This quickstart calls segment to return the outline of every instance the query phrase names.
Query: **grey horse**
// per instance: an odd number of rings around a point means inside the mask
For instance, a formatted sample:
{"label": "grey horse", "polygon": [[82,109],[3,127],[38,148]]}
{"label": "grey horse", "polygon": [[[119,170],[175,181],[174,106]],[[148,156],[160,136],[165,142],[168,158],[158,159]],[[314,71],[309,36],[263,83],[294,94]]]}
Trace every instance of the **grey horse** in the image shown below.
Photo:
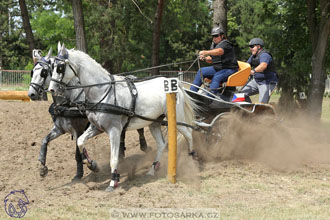
{"label": "grey horse", "polygon": [[[49,87],[49,91],[55,94],[59,92],[62,88],[69,89],[68,83],[74,77],[78,77],[80,82],[84,87],[86,98],[88,101],[85,106],[88,119],[91,123],[88,129],[78,138],[77,142],[81,154],[85,149],[83,145],[86,140],[104,132],[109,136],[111,152],[110,160],[111,174],[111,181],[106,191],[113,191],[119,184],[119,174],[117,170],[119,159],[120,140],[119,138],[122,131],[127,125],[127,130],[133,130],[149,126],[149,129],[157,144],[157,153],[153,164],[147,174],[154,175],[155,170],[159,167],[161,157],[166,145],[161,129],[161,118],[167,115],[166,102],[166,95],[164,91],[164,77],[159,77],[148,80],[140,81],[133,83],[132,80],[118,76],[113,76],[109,73],[99,64],[85,53],[75,50],[67,50],[64,45],[58,44],[58,55],[56,58],[51,81]],[[180,82],[177,83],[177,94],[176,117],[177,121],[186,124],[177,126],[179,132],[184,136],[188,143],[188,154],[194,155],[193,147],[192,128],[193,123],[197,106],[184,90]],[[132,103],[134,103],[135,108],[132,108]],[[86,159],[82,162],[87,163]]]}
{"label": "grey horse", "polygon": [[[70,133],[75,140],[85,131],[89,124],[85,113],[77,108],[77,105],[72,103],[83,103],[85,100],[85,95],[82,89],[66,90],[62,96],[58,96],[52,95],[53,102],[49,108],[49,112],[51,115],[54,123],[53,127],[47,136],[43,138],[39,154],[39,160],[41,164],[40,171],[40,176],[46,176],[49,171],[46,165],[47,145],[53,140],[66,133]],[[52,51],[51,48],[45,57],[42,57],[37,54],[36,61],[33,69],[31,72],[31,82],[28,94],[32,101],[42,100],[47,100],[47,95],[46,90],[49,85],[54,61],[54,57],[52,57]],[[93,171],[97,171],[97,163],[88,156],[87,151],[83,154],[80,154],[78,147],[76,143],[76,150],[75,157],[77,164],[76,176],[72,180],[79,180],[83,175],[83,159],[87,159],[90,163],[87,164],[88,168]],[[147,150],[147,144],[144,135],[144,129],[138,129],[140,144],[140,148],[143,152]],[[123,132],[121,136],[121,140],[120,155],[122,159],[125,155],[125,132]],[[69,85],[74,86],[80,85],[77,77],[75,77],[70,81]]]}

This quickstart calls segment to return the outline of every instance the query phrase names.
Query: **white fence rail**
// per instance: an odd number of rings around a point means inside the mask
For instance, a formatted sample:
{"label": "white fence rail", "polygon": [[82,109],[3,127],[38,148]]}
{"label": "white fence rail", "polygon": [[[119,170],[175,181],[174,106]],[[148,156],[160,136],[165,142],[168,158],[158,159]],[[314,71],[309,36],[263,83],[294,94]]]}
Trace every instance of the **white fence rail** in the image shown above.
{"label": "white fence rail", "polygon": [[[31,78],[30,75],[30,71],[20,70],[0,70],[0,90],[17,90],[28,89],[30,82]],[[178,71],[160,71],[160,75],[168,77],[175,77],[179,76],[180,80],[191,82],[192,82],[196,73],[195,71],[189,71],[182,74],[182,72]],[[143,72],[135,74],[135,75],[139,77],[151,76],[150,72]]]}
{"label": "white fence rail", "polygon": [[0,68],[0,90],[9,90],[26,89],[29,87],[30,81],[30,71],[22,70],[1,70]]}

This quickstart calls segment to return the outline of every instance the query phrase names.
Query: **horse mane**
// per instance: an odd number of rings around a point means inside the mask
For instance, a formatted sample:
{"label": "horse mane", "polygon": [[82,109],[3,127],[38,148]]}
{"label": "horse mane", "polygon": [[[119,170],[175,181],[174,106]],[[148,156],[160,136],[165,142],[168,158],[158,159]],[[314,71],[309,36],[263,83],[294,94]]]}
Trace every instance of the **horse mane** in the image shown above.
{"label": "horse mane", "polygon": [[96,61],[86,53],[82,51],[73,49],[69,49],[71,50],[68,50],[69,54],[69,61],[70,59],[70,55],[75,55],[78,59],[76,61],[78,65],[82,65],[82,66],[86,65],[86,60],[92,63],[102,70],[101,72],[106,75],[108,76],[110,73],[105,69]]}

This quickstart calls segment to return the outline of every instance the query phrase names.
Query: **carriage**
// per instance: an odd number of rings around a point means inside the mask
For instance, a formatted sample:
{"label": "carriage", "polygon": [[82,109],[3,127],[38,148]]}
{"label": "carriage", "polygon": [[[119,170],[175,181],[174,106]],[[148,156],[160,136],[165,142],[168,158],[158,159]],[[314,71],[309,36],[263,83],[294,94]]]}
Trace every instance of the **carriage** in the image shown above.
{"label": "carriage", "polygon": [[[82,107],[91,125],[77,139],[77,153],[79,161],[91,165],[84,144],[86,140],[104,132],[108,134],[110,140],[111,154],[110,162],[111,172],[111,180],[107,191],[113,191],[119,184],[119,175],[117,171],[119,159],[120,134],[128,130],[136,130],[149,125],[149,129],[157,144],[157,155],[147,175],[153,175],[160,165],[159,161],[166,145],[160,126],[167,123],[163,120],[166,115],[166,97],[164,91],[164,77],[154,77],[146,79],[137,79],[110,74],[95,61],[85,53],[73,49],[69,50],[59,43],[58,54],[53,62],[54,68],[48,63],[48,68],[52,70],[50,74],[43,76],[42,71],[35,75],[32,81],[39,81],[38,86],[43,85],[47,80],[51,80],[48,89],[52,94],[63,93],[60,91],[70,91],[80,89],[84,89],[85,99],[84,103],[75,103],[74,99],[71,103]],[[186,82],[179,83],[176,109],[178,130],[185,138],[188,143],[188,152],[194,159],[195,153],[193,146],[192,129],[217,136],[218,131],[210,132],[215,123],[234,110],[238,110],[245,114],[252,115],[261,111],[275,114],[271,105],[250,103],[248,97],[244,101],[241,96],[236,94],[236,87],[244,85],[247,81],[250,71],[250,66],[243,62],[239,62],[239,71],[230,76],[227,82],[222,85],[217,95],[212,97],[199,93],[195,93],[184,88],[183,84],[190,84]],[[69,84],[75,77],[80,82],[73,86]],[[197,121],[194,116],[194,110],[197,111]],[[208,93],[207,89],[200,88],[203,92]]]}
{"label": "carriage", "polygon": [[[221,84],[216,95],[214,95],[207,90],[210,79],[205,78],[203,81],[203,88],[199,87],[199,92],[196,92],[186,89],[185,90],[195,101],[200,107],[195,122],[196,125],[195,130],[206,134],[206,140],[212,136],[219,139],[223,136],[223,132],[225,129],[227,119],[230,120],[230,116],[233,112],[239,114],[243,117],[251,117],[263,115],[271,115],[275,116],[275,111],[272,105],[261,103],[252,103],[251,99],[246,95],[239,92],[238,88],[243,87],[249,80],[251,68],[249,63],[238,61],[239,69],[237,72],[228,77],[227,82]],[[192,84],[184,81],[185,85],[196,86]]]}

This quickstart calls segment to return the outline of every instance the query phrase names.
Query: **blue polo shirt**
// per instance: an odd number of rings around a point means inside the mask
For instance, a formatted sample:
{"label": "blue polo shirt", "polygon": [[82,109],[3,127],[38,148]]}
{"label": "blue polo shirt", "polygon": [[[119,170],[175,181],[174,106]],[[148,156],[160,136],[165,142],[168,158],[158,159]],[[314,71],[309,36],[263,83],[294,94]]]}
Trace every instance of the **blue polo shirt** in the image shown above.
{"label": "blue polo shirt", "polygon": [[[276,72],[271,72],[267,70],[269,68],[265,68],[267,69],[263,72],[256,72],[254,75],[254,79],[260,84],[264,83],[266,84],[278,82],[278,80]],[[269,66],[270,63],[273,62],[272,56],[266,52],[261,54],[260,53],[259,61],[260,59],[260,63],[265,62]],[[251,55],[248,60],[247,62],[250,64],[252,63],[252,59],[253,55]]]}

